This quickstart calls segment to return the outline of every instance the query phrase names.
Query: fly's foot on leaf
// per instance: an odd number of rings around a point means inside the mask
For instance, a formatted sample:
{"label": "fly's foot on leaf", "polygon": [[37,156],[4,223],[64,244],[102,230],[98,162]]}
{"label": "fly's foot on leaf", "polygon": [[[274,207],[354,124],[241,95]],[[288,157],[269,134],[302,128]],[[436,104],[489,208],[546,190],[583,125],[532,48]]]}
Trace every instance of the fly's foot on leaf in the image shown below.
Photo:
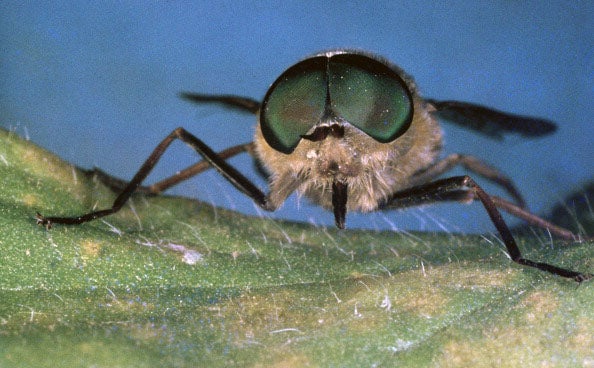
{"label": "fly's foot on leaf", "polygon": [[45,226],[47,230],[51,229],[52,225],[52,223],[42,215],[38,212],[37,212],[35,217],[36,219],[36,224]]}
{"label": "fly's foot on leaf", "polygon": [[579,283],[581,283],[589,280],[593,278],[594,276],[594,274],[581,274],[577,276],[573,279]]}

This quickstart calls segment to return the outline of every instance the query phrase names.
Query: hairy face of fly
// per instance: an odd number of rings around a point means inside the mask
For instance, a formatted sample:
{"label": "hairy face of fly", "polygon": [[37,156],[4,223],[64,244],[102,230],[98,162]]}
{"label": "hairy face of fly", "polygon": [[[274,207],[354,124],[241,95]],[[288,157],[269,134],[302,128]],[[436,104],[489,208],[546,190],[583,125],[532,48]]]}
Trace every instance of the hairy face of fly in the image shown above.
{"label": "hairy face of fly", "polygon": [[432,117],[422,101],[414,96],[414,113],[412,121],[406,132],[391,142],[381,143],[347,122],[339,119],[323,121],[310,130],[290,154],[286,154],[273,149],[263,136],[260,123],[255,135],[256,153],[260,161],[266,164],[266,168],[270,174],[271,201],[279,207],[291,192],[295,191],[327,209],[332,209],[332,183],[339,181],[347,184],[348,192],[347,210],[352,211],[368,212],[376,209],[390,194],[415,184],[413,174],[426,168],[437,159],[441,146],[441,133],[436,120]]}

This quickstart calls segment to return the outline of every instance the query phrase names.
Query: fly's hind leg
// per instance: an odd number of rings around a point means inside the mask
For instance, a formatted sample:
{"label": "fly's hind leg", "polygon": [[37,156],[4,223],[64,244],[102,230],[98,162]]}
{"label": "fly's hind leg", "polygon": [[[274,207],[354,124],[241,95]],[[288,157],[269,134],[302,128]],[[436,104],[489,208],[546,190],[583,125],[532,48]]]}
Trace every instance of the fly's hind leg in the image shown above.
{"label": "fly's hind leg", "polygon": [[454,168],[455,166],[460,165],[467,170],[483,177],[504,188],[514,200],[519,207],[526,208],[526,204],[523,198],[511,180],[495,168],[475,157],[468,155],[454,153],[437,162],[426,170],[416,175],[414,181],[421,183],[428,182],[438,177]]}
{"label": "fly's hind leg", "polygon": [[[186,168],[167,178],[147,186],[139,186],[135,192],[153,195],[157,195],[176,185],[201,173],[213,167],[206,160],[202,160]],[[89,170],[83,170],[85,175],[96,178],[115,192],[122,192],[129,185],[128,181],[115,177],[98,168],[94,168]],[[226,160],[243,152],[247,152],[253,155],[253,143],[248,143],[230,147],[217,153],[221,159]]]}

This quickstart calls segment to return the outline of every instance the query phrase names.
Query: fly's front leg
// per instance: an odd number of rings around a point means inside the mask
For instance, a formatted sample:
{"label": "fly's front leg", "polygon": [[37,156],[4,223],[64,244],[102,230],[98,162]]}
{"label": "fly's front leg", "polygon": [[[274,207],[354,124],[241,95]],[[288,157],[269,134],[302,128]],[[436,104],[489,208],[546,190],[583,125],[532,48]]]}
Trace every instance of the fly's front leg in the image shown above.
{"label": "fly's front leg", "polygon": [[[144,194],[157,195],[176,185],[201,173],[213,167],[206,160],[202,160],[178,172],[170,177],[166,178],[148,186],[139,186],[136,191]],[[129,184],[129,182],[112,176],[97,168],[90,170],[83,170],[86,175],[97,177],[102,183],[110,188],[114,191],[119,192],[123,191]],[[253,143],[248,143],[230,147],[217,153],[221,159],[226,160],[243,152],[247,152],[253,155]]]}
{"label": "fly's front leg", "polygon": [[152,170],[166,150],[174,140],[178,139],[191,146],[195,151],[201,155],[208,164],[213,167],[227,179],[232,184],[239,190],[251,198],[261,207],[266,210],[273,210],[277,208],[270,204],[267,196],[242,174],[229,164],[215,152],[203,142],[182,128],[177,128],[164,139],[153,151],[132,179],[115,200],[111,208],[87,213],[79,216],[69,217],[47,217],[37,213],[36,219],[38,224],[44,225],[49,229],[53,223],[62,224],[80,224],[118,212],[130,197],[139,187]]}
{"label": "fly's front leg", "polygon": [[400,203],[419,204],[429,203],[433,201],[458,199],[463,196],[464,191],[468,191],[481,201],[486,211],[499,233],[505,245],[510,258],[515,262],[525,266],[532,267],[580,282],[593,278],[593,274],[587,274],[565,269],[545,263],[531,261],[523,257],[512,234],[497,208],[498,199],[493,200],[477,183],[468,176],[458,176],[439,180],[426,184],[411,188],[401,194],[397,193],[393,196],[395,203],[391,206],[389,202],[385,207],[389,208],[394,207]]}
{"label": "fly's front leg", "polygon": [[[203,160],[195,164],[182,170],[178,173],[170,177],[148,186],[152,194],[159,194],[176,185],[195,176],[212,167],[207,160]],[[252,153],[254,148],[252,143],[248,143],[231,147],[217,153],[217,154],[221,159],[226,160],[241,153],[246,152]]]}
{"label": "fly's front leg", "polygon": [[[398,192],[392,195],[386,203],[380,209],[387,209],[391,208],[398,209],[442,202],[454,201],[458,202],[467,203],[476,199],[474,192],[468,189],[460,189],[444,192],[440,191],[428,192],[423,184],[422,185]],[[594,239],[592,236],[581,236],[567,229],[554,224],[511,202],[497,196],[490,195],[491,199],[497,208],[525,221],[530,225],[542,228],[548,231],[554,236],[558,237],[564,240],[573,241],[589,240]]]}
{"label": "fly's front leg", "polygon": [[505,189],[514,200],[520,207],[525,208],[526,204],[523,198],[511,180],[495,168],[472,156],[455,153],[450,155],[439,161],[424,171],[418,174],[414,179],[422,183],[430,181],[453,169],[456,165],[460,165],[466,169],[483,177],[491,181]]}

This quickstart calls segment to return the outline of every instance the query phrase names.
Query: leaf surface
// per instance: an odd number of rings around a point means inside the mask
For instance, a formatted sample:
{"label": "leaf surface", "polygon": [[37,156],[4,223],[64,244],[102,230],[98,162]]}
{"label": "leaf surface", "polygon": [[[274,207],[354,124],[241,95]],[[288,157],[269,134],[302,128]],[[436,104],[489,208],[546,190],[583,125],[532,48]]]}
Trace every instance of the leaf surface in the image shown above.
{"label": "leaf surface", "polygon": [[[116,194],[50,153],[5,130],[0,133],[0,367],[78,367],[83,366],[116,367],[272,366],[277,367],[328,366],[474,366],[586,366],[594,364],[594,289],[591,282],[580,284],[510,263],[496,237],[439,233],[404,233],[340,230],[246,216],[190,199],[164,196],[154,197],[136,196],[120,213],[79,226],[55,226],[50,230],[35,225],[34,215],[38,211],[46,215],[75,215],[110,206]],[[593,243],[565,244],[537,232],[517,239],[527,257],[582,271],[592,271]]]}

